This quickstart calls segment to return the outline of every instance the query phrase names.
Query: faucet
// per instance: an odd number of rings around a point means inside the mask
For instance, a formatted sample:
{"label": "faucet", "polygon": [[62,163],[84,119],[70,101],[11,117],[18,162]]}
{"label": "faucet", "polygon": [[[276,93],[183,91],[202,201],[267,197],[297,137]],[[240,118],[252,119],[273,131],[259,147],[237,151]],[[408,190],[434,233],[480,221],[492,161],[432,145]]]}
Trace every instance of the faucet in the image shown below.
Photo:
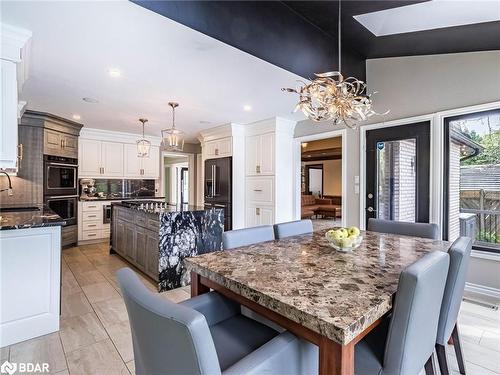
{"label": "faucet", "polygon": [[8,196],[12,196],[13,194],[13,192],[11,180],[9,174],[7,172],[3,171],[0,170],[0,173],[2,173],[6,175],[8,180],[8,188],[4,189],[0,189],[0,192],[8,191]]}

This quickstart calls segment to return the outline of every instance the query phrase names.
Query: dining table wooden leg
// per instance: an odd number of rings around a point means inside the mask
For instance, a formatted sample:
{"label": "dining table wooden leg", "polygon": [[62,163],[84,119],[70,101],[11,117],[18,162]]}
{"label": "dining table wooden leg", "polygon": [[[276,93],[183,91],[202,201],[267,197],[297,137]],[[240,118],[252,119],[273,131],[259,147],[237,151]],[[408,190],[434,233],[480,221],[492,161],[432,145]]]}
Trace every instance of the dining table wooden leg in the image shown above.
{"label": "dining table wooden leg", "polygon": [[327,338],[323,337],[320,342],[319,349],[319,375],[354,375],[354,344],[352,343],[345,345],[339,344]]}
{"label": "dining table wooden leg", "polygon": [[200,275],[195,272],[191,272],[190,277],[191,275],[191,297],[193,297],[197,296],[201,294],[208,293],[210,290],[210,288],[202,284],[201,281]]}

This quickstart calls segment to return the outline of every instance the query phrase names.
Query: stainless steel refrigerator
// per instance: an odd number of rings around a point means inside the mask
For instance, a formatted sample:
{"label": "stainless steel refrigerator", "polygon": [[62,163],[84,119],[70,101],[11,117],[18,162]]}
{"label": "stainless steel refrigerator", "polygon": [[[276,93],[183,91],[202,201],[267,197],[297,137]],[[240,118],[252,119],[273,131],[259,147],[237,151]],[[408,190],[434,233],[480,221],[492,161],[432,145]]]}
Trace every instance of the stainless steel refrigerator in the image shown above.
{"label": "stainless steel refrigerator", "polygon": [[232,229],[232,157],[225,157],[227,158],[210,159],[205,161],[204,194],[205,208],[220,208],[224,209],[224,229],[227,231]]}

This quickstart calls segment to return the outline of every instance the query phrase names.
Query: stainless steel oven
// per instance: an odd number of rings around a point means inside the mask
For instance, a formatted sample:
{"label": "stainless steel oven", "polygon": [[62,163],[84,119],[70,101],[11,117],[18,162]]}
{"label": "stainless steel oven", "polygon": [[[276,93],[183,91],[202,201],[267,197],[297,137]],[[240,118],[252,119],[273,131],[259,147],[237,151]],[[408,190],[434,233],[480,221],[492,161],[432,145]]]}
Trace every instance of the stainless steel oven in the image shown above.
{"label": "stainless steel oven", "polygon": [[67,158],[49,155],[44,155],[44,195],[76,195],[78,192],[78,183],[77,179],[78,165],[77,159]]}
{"label": "stainless steel oven", "polygon": [[73,195],[69,196],[45,196],[44,200],[46,205],[53,211],[66,221],[66,225],[68,226],[77,224],[77,220],[78,214],[77,215],[78,201],[78,195]]}

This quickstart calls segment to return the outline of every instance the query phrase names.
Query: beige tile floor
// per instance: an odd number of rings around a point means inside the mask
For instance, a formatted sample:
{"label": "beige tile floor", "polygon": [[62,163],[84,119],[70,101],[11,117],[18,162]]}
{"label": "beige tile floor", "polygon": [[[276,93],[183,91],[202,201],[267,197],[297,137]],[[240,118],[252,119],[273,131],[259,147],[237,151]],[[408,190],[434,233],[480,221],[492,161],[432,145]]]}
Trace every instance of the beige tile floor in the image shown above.
{"label": "beige tile floor", "polygon": [[[78,374],[91,375],[134,374],[133,350],[126,309],[114,274],[117,269],[129,265],[117,255],[109,255],[106,244],[97,244],[71,248],[63,251],[62,276],[62,311],[60,331],[0,349],[1,361],[8,359],[14,362],[49,362],[52,374]],[[468,373],[474,375],[485,375],[500,374],[500,312],[470,303],[463,302],[459,319]],[[185,287],[159,294],[163,297],[176,302],[189,298],[189,290]],[[448,352],[453,374],[459,374],[452,347]],[[155,287],[150,279],[140,276],[146,286],[155,292]]]}

